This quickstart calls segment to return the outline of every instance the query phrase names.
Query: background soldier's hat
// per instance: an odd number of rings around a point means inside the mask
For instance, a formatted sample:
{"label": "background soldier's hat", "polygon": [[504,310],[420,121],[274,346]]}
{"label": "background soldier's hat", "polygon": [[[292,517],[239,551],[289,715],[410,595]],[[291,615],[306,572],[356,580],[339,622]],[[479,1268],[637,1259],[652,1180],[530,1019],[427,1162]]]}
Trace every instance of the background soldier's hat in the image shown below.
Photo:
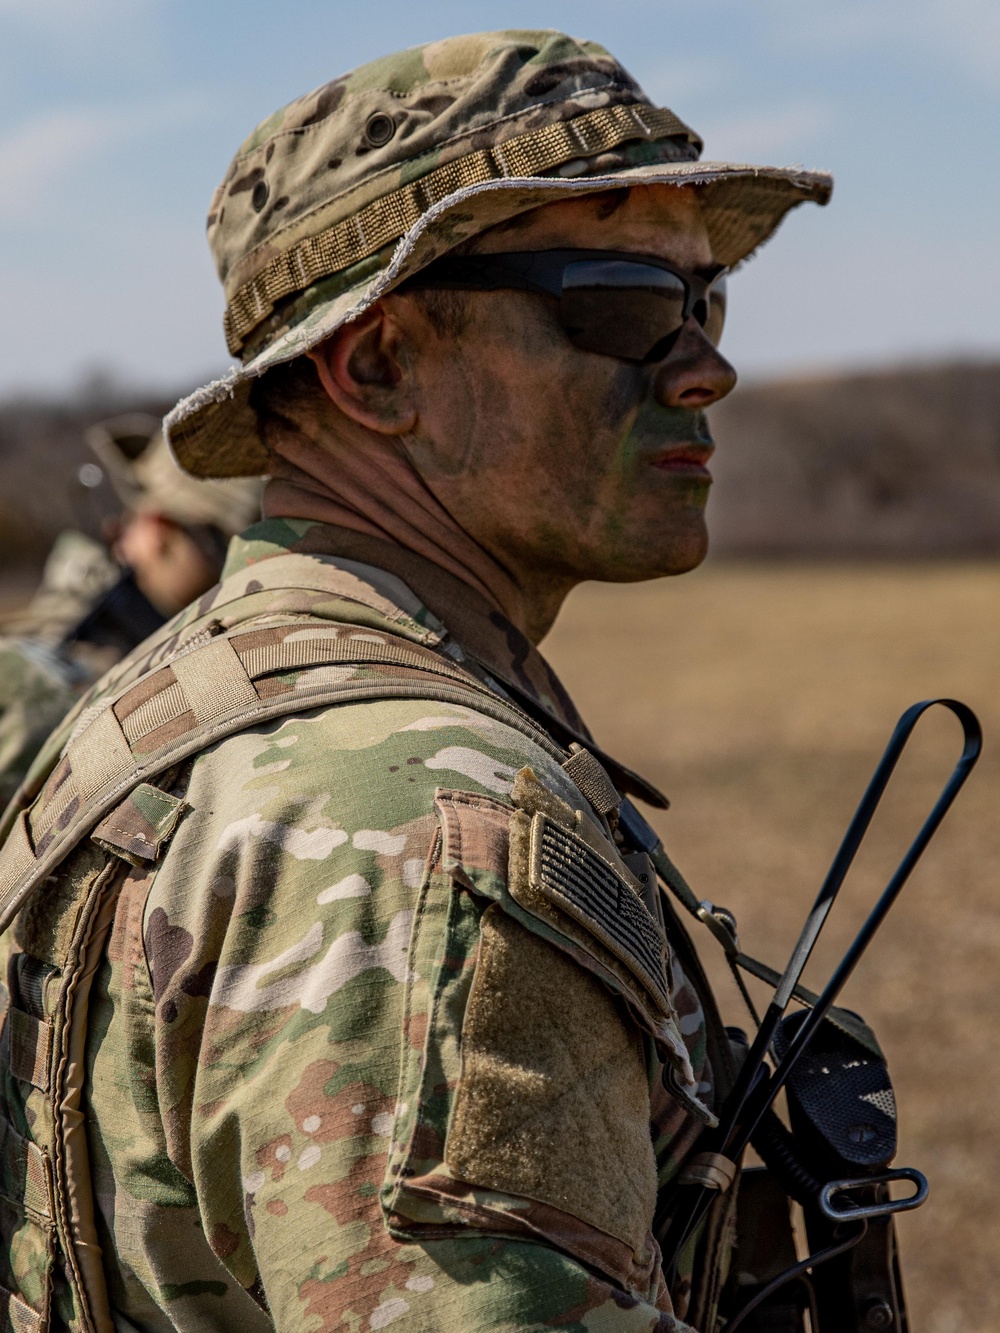
{"label": "background soldier's hat", "polygon": [[659,183],[696,186],[716,259],[736,265],[772,234],[787,211],[803,201],[827,202],[833,183],[826,173],[698,160],[702,140],[671,111],[654,106],[620,64],[601,46],[549,31],[506,31],[451,38],[373,61],[299,99],[263,122],[240,149],[212,202],[207,231],[226,296],[225,330],[230,351],[243,365],[180,402],[165,421],[170,443],[181,465],[196,476],[255,475],[268,465],[249,396],[251,379],[313,347],[405,278],[450,248],[506,219],[551,201],[620,186]]}
{"label": "background soldier's hat", "polygon": [[127,413],[95,424],[86,431],[86,441],[99,460],[113,490],[126,509],[136,513],[155,512],[187,527],[215,527],[228,539],[260,518],[261,482],[248,477],[216,481],[196,480],[178,468],[163,438],[158,419],[143,413]]}

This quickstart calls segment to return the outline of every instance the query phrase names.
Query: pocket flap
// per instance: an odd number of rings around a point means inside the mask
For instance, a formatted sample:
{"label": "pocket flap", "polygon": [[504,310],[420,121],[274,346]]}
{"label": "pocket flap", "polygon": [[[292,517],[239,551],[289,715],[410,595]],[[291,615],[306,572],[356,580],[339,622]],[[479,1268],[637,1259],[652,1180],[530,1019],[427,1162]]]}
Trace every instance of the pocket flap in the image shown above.
{"label": "pocket flap", "polygon": [[91,837],[96,844],[134,866],[140,867],[155,862],[171,837],[186,806],[183,800],[147,783],[140,783],[126,797],[94,830]]}

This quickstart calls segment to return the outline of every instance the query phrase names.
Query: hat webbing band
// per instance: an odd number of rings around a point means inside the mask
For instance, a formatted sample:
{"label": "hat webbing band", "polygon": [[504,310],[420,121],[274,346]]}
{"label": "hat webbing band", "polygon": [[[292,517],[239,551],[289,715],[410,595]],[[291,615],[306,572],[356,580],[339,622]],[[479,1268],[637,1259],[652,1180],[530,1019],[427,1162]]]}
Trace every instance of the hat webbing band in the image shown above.
{"label": "hat webbing band", "polygon": [[495,179],[530,177],[582,156],[593,156],[638,138],[656,139],[682,135],[699,143],[693,132],[670,110],[640,104],[609,106],[526,133],[457,159],[370,204],[352,216],[299,243],[269,261],[265,268],[236,291],[225,312],[224,327],[230,353],[237,356],[247,335],[272,312],[277,301],[366,258],[404,235],[433,204],[455,191]]}

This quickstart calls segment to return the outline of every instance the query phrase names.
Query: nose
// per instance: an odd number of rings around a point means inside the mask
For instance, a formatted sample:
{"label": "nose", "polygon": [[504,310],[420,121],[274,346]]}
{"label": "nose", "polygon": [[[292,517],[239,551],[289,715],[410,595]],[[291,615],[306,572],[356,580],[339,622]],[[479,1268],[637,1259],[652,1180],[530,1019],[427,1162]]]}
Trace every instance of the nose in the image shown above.
{"label": "nose", "polygon": [[731,392],[737,381],[737,372],[709,341],[700,325],[693,317],[689,317],[680,331],[676,341],[668,354],[655,369],[653,386],[656,399],[663,406],[696,410],[706,408]]}

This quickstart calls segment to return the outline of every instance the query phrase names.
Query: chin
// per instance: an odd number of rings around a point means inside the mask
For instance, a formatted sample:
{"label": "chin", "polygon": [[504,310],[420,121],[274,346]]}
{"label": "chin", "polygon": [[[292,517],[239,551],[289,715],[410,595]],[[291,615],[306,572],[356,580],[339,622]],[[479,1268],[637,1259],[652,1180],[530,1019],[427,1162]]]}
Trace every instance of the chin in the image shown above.
{"label": "chin", "polygon": [[678,513],[675,509],[670,515],[645,516],[645,522],[637,515],[617,529],[613,541],[585,552],[574,571],[585,580],[618,583],[636,582],[686,573],[698,567],[707,556],[709,541],[704,509],[688,509]]}
{"label": "chin", "polygon": [[598,581],[617,583],[631,583],[684,574],[697,568],[704,560],[709,547],[706,534],[702,539],[679,542],[666,547],[649,542],[644,547],[641,538],[626,551],[620,552],[618,558],[610,558],[597,562],[584,577]]}
{"label": "chin", "polygon": [[648,545],[649,572],[638,577],[659,577],[683,574],[696,568],[705,560],[709,545],[708,533],[703,516],[699,514],[698,519],[682,530],[668,530],[650,538]]}

